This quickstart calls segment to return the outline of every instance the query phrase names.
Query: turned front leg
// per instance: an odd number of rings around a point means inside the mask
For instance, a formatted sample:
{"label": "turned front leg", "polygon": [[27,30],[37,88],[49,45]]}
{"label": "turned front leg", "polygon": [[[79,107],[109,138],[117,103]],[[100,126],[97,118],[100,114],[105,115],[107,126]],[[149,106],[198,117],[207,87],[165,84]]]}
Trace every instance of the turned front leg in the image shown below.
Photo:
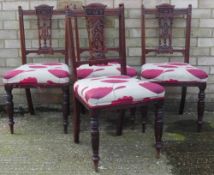
{"label": "turned front leg", "polygon": [[63,121],[64,133],[67,134],[68,130],[68,122],[69,106],[69,88],[70,87],[66,86],[62,88],[63,94],[63,103],[62,107],[63,111]]}
{"label": "turned front leg", "polygon": [[98,167],[99,159],[100,159],[99,156],[99,124],[98,117],[97,113],[93,112],[90,112],[91,124],[91,141],[93,154],[92,158],[94,165],[95,171],[98,171]]}
{"label": "turned front leg", "polygon": [[12,87],[5,86],[6,96],[6,111],[9,118],[9,122],[8,122],[10,129],[10,133],[13,134],[14,134],[14,123],[13,110],[14,106],[13,102]]}
{"label": "turned front leg", "polygon": [[160,101],[155,103],[155,127],[154,125],[155,129],[155,139],[156,143],[155,145],[157,153],[157,158],[161,157],[160,156],[160,151],[162,147],[162,141],[163,125],[163,101]]}
{"label": "turned front leg", "polygon": [[198,112],[197,127],[197,131],[200,132],[202,127],[203,119],[204,110],[205,102],[205,94],[206,84],[199,86],[198,102],[198,109],[197,107]]}

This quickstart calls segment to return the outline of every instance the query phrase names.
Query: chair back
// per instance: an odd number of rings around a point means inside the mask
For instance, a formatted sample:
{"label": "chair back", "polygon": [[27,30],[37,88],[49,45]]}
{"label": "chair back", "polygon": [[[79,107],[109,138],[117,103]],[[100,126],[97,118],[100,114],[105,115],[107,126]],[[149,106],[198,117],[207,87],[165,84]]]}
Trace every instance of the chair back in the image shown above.
{"label": "chair back", "polygon": [[[66,13],[67,35],[68,42],[69,48],[69,55],[70,55],[73,68],[73,79],[76,80],[77,78],[77,67],[83,64],[96,65],[105,65],[111,62],[116,62],[121,64],[121,73],[126,76],[126,57],[125,32],[124,9],[124,5],[120,4],[118,8],[108,8],[104,5],[99,3],[93,3],[82,7],[84,9],[67,9]],[[118,22],[118,26],[114,27],[115,34],[113,35],[117,36],[117,39],[112,39],[110,43],[111,46],[107,46],[107,23],[110,21]],[[82,35],[86,35],[86,38],[82,39]],[[114,55],[116,51],[116,56]],[[80,44],[83,43],[83,46]],[[85,26],[81,25],[84,24]]]}
{"label": "chair back", "polygon": [[[22,60],[22,64],[26,64],[27,62],[27,56],[30,54],[36,54],[41,55],[45,54],[52,55],[58,53],[64,55],[64,61],[67,65],[68,61],[66,49],[67,45],[65,43],[63,47],[58,47],[60,44],[56,42],[60,42],[56,40],[55,40],[57,47],[57,48],[56,49],[53,45],[53,30],[59,29],[59,22],[56,22],[54,27],[53,24],[53,20],[64,20],[65,12],[65,10],[56,10],[52,7],[54,6],[44,5],[38,5],[40,6],[36,6],[34,10],[23,10],[21,6],[18,7],[19,16],[20,38],[21,48]],[[28,38],[26,38],[26,34],[33,36],[32,42],[36,42],[36,46],[30,47],[28,46],[32,44],[31,42],[29,45],[29,41],[30,42]],[[29,26],[33,26],[35,23],[35,27],[30,28],[26,26],[27,22],[28,22]],[[63,28],[65,28],[65,26],[63,23]],[[55,33],[57,33],[56,30]]]}
{"label": "chair back", "polygon": [[[176,52],[180,52],[183,56],[184,58],[184,62],[189,63],[190,40],[191,24],[191,14],[192,8],[190,4],[187,8],[177,8],[176,9],[174,5],[166,4],[162,4],[155,7],[157,8],[154,9],[150,9],[144,8],[143,4],[142,7],[142,19],[141,28],[142,42],[141,40],[142,48],[142,63],[143,65],[146,61],[146,54],[151,53],[149,52],[154,52],[157,54],[172,54]],[[151,20],[150,24],[156,22],[157,25],[153,24],[157,27],[158,27],[157,36],[158,39],[156,47],[152,48],[146,46],[146,30],[147,26],[145,25],[149,23]],[[182,20],[181,24],[184,28],[184,38],[185,38],[183,46],[181,48],[174,47],[173,42],[177,42],[176,41],[178,38],[173,37],[177,34],[173,32],[173,27],[176,23],[176,19],[179,20],[183,19]],[[185,21],[183,25],[182,21]]]}

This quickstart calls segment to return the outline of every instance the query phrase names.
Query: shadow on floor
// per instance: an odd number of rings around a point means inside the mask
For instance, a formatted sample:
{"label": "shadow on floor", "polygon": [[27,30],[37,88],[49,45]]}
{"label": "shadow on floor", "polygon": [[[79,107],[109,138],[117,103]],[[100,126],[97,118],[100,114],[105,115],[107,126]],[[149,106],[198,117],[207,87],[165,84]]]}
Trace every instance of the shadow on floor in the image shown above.
{"label": "shadow on floor", "polygon": [[195,120],[188,119],[186,120],[182,120],[176,121],[172,123],[169,123],[165,130],[166,139],[164,149],[164,154],[166,154],[167,158],[172,166],[172,174],[179,175],[214,175],[214,129],[211,124],[212,121],[203,123],[203,129],[201,133],[196,133],[196,124]]}

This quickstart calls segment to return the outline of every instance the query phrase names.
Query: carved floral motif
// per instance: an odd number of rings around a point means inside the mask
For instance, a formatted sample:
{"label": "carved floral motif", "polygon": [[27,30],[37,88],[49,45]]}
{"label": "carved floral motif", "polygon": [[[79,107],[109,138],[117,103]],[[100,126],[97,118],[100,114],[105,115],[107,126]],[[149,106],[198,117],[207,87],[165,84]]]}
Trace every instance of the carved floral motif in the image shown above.
{"label": "carved floral motif", "polygon": [[174,6],[167,4],[162,4],[164,5],[157,6],[157,16],[159,23],[159,52],[163,53],[166,52],[172,52],[172,30],[173,18]]}
{"label": "carved floral motif", "polygon": [[105,56],[105,51],[104,24],[104,18],[105,6],[101,4],[90,4],[92,5],[86,6],[84,7],[86,16],[87,27],[89,42],[90,51],[91,59],[104,58]]}
{"label": "carved floral motif", "polygon": [[44,5],[40,5],[40,6],[35,7],[36,11],[38,26],[39,44],[39,49],[44,52],[45,51],[50,51],[51,49],[52,44],[51,41],[51,37],[52,23],[51,21],[53,13],[53,6]]}

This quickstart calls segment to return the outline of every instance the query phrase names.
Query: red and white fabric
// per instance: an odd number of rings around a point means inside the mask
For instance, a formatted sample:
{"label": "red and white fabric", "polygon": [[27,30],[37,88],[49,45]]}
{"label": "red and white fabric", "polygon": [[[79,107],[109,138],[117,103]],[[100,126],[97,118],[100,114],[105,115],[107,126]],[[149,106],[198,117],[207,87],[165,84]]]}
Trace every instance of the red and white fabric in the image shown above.
{"label": "red and white fabric", "polygon": [[[105,65],[104,64],[94,65],[90,66],[87,64],[82,65],[77,68],[77,76],[79,79],[86,78],[98,77],[105,76],[116,76],[121,75],[121,71],[120,66],[121,68],[120,64],[116,63],[109,63]],[[135,68],[128,66],[127,67],[127,75],[131,77],[135,77],[137,76],[137,72]]]}
{"label": "red and white fabric", "polygon": [[6,84],[16,84],[21,85],[38,86],[41,84],[52,85],[69,83],[70,77],[70,72],[69,68],[66,64],[57,62],[55,63],[39,63],[25,64],[15,69],[11,70],[7,72],[3,75],[3,83]]}
{"label": "red and white fabric", "polygon": [[91,78],[83,79],[76,81],[73,88],[76,95],[80,97],[90,108],[95,108],[103,106],[115,106],[123,104],[135,104],[141,102],[164,98],[165,91],[163,87],[155,83],[144,81],[138,79],[134,79],[128,76],[124,76],[108,76],[95,78]]}
{"label": "red and white fabric", "polygon": [[208,77],[207,73],[204,71],[198,68],[186,63],[170,62],[168,63],[149,63],[142,65],[141,72],[141,79],[144,80],[155,82],[165,82],[169,83],[184,82],[206,82]]}

